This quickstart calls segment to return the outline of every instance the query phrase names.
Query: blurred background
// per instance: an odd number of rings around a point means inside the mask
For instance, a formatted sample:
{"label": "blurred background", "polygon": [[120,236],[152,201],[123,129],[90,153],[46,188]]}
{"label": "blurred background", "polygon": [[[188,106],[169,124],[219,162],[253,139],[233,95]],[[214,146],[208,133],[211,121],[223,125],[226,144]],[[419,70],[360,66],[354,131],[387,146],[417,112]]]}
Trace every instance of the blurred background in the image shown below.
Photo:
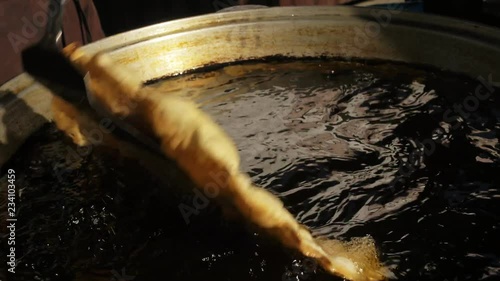
{"label": "blurred background", "polygon": [[469,20],[500,27],[500,0],[406,0],[330,0],[326,1],[320,0],[206,0],[148,0],[144,1],[130,0],[94,0],[101,19],[102,26],[107,36],[144,26],[165,21],[215,12],[224,8],[241,4],[253,4],[271,6],[312,5],[324,4],[333,5],[378,6],[390,8],[395,3],[403,5],[406,10],[436,14]]}

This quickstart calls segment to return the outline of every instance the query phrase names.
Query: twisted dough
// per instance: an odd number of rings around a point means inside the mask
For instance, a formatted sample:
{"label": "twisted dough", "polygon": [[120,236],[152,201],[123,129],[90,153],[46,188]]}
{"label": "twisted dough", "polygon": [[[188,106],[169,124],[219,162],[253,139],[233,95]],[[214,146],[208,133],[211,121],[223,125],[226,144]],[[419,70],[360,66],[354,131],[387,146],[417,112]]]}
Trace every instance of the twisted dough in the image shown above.
{"label": "twisted dough", "polygon": [[[348,250],[336,245],[336,252],[328,254],[315,240],[307,229],[298,223],[295,219],[284,207],[281,201],[268,191],[253,185],[247,175],[240,171],[237,148],[229,137],[210,117],[192,102],[181,97],[165,95],[151,89],[141,87],[142,83],[124,68],[116,66],[106,54],[87,55],[75,45],[71,45],[64,49],[65,54],[76,67],[84,74],[91,74],[87,86],[93,94],[92,96],[106,114],[119,118],[132,125],[143,133],[160,141],[162,153],[175,160],[200,188],[217,185],[218,195],[214,200],[219,203],[222,209],[228,211],[235,210],[249,222],[265,232],[273,236],[286,246],[297,250],[306,256],[314,258],[327,271],[354,281],[381,280],[385,278],[386,273],[379,263],[374,250],[370,262],[351,260],[356,255],[348,255]],[[77,144],[83,144],[85,137],[79,131],[79,122],[74,111],[64,109],[64,101],[55,99],[55,120],[60,129],[70,133]],[[334,244],[327,241],[321,243],[326,246]]]}

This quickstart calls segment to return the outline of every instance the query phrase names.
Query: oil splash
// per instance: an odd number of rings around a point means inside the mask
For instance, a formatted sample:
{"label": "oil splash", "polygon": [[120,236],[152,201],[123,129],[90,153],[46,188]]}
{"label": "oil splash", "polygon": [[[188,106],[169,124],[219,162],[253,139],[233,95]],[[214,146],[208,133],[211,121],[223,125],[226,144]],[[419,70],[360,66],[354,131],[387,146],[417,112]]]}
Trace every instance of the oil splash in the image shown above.
{"label": "oil splash", "polygon": [[[324,249],[328,256],[333,257],[335,263],[348,267],[353,266],[353,267],[350,271],[357,273],[350,279],[357,281],[366,281],[377,280],[394,279],[396,276],[387,268],[381,264],[375,241],[371,236],[368,235],[363,237],[355,237],[348,241],[344,241],[324,238],[317,238],[316,242]],[[350,261],[356,261],[352,265]],[[336,267],[341,267],[340,265]]]}

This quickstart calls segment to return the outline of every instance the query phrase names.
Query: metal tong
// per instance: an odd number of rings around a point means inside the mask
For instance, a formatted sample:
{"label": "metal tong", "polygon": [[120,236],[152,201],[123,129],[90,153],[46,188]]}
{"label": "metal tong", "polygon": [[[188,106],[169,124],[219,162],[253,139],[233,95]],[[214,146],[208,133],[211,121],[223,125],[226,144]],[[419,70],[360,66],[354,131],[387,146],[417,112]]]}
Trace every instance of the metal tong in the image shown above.
{"label": "metal tong", "polygon": [[112,116],[106,116],[99,110],[98,105],[92,102],[92,93],[86,86],[86,80],[90,79],[88,73],[84,78],[80,73],[62,53],[58,45],[60,44],[62,35],[62,20],[64,5],[67,0],[50,0],[49,5],[53,5],[56,11],[54,15],[49,18],[44,36],[39,42],[22,51],[22,61],[24,69],[30,75],[38,82],[43,85],[56,95],[75,106],[79,110],[93,117],[97,120],[104,118],[110,118],[116,126],[112,133],[116,137],[123,141],[129,142],[142,148],[159,155],[163,155],[158,144],[149,137],[144,135],[138,130],[126,123],[116,119]]}

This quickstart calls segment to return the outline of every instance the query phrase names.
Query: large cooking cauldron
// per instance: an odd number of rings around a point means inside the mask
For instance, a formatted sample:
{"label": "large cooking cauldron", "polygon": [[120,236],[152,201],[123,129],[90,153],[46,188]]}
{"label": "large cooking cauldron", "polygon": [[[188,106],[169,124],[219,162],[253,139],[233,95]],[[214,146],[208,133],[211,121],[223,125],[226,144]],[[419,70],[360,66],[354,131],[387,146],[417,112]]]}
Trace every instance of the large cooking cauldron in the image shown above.
{"label": "large cooking cauldron", "polygon": [[[398,10],[385,10],[337,7],[295,7],[291,8],[266,8],[213,14],[158,24],[110,37],[84,47],[89,52],[107,51],[120,63],[136,70],[136,74],[145,81],[209,65],[275,56],[298,57],[330,57],[380,59],[430,65],[443,69],[465,74],[474,78],[481,76],[494,81],[500,77],[500,32],[496,29],[446,18],[402,12]],[[50,105],[51,93],[36,83],[25,73],[1,86],[0,129],[0,166],[4,164],[28,136],[51,118]]]}

